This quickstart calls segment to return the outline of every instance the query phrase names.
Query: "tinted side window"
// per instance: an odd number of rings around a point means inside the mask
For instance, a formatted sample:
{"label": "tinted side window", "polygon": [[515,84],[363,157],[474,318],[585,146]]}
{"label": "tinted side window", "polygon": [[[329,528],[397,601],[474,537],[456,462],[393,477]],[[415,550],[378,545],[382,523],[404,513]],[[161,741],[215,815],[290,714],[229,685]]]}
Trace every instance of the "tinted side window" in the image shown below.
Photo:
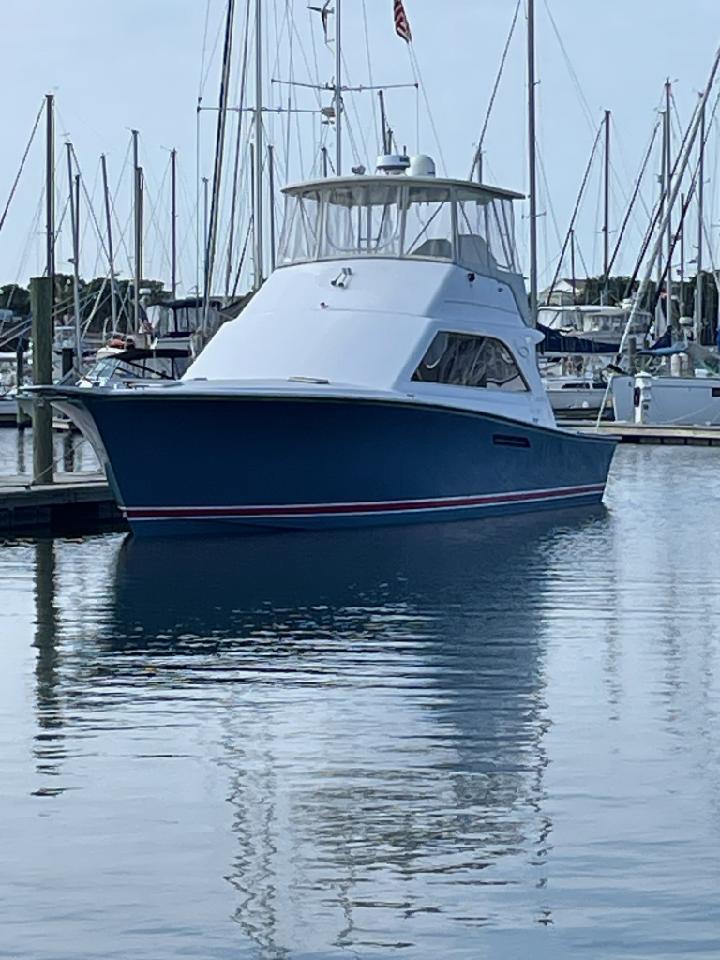
{"label": "tinted side window", "polygon": [[494,338],[447,332],[440,332],[435,336],[422,361],[413,375],[413,381],[440,383],[488,389],[499,389],[514,392],[523,392],[529,390],[512,354],[506,345]]}

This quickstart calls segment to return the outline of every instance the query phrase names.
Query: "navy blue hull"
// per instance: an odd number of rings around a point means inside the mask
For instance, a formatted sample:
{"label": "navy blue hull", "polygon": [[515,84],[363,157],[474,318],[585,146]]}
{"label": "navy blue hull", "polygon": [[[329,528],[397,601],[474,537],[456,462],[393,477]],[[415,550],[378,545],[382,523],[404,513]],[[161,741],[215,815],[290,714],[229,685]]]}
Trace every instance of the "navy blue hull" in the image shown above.
{"label": "navy blue hull", "polygon": [[226,532],[236,526],[299,528],[442,521],[597,503],[601,501],[614,448],[614,441],[532,426],[471,411],[378,400],[287,397],[148,395],[139,392],[67,391],[59,404],[99,446],[116,496],[136,534]]}

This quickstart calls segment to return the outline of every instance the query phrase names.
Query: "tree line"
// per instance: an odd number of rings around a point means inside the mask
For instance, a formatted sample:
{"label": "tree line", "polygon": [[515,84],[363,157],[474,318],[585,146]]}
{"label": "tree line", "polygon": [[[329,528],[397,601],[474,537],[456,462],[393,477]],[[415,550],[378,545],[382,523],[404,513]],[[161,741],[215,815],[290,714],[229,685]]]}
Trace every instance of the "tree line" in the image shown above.
{"label": "tree line", "polygon": [[[111,284],[107,278],[95,278],[88,281],[80,279],[79,286],[80,314],[83,324],[89,323],[89,329],[96,332],[109,328],[112,316]],[[114,294],[118,329],[122,331],[133,328],[134,322],[134,292],[132,280],[116,279],[114,285]],[[65,317],[74,317],[74,299],[73,276],[64,274],[56,274],[54,280],[54,315],[57,323],[61,323]],[[0,310],[11,310],[16,317],[29,319],[31,313],[29,288],[16,284],[6,284],[0,287]],[[170,299],[170,293],[166,290],[162,281],[152,280],[142,280],[143,303],[152,304]]]}

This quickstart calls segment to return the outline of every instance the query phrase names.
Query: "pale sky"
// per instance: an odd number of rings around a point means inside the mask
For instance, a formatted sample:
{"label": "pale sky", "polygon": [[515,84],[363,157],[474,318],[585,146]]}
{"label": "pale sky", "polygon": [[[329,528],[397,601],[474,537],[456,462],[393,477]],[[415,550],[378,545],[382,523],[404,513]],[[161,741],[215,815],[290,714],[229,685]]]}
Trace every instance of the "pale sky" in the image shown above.
{"label": "pale sky", "polygon": [[[0,204],[3,208],[44,93],[53,91],[57,99],[58,203],[66,196],[65,134],[72,138],[98,218],[103,214],[97,182],[99,154],[107,152],[111,182],[116,183],[125,160],[131,126],[140,129],[151,216],[146,227],[147,275],[167,280],[167,184],[160,190],[168,162],[167,147],[178,148],[182,183],[180,225],[182,291],[194,285],[195,110],[200,84],[207,0],[5,0],[2,11],[2,150],[0,154]],[[613,110],[614,165],[613,218],[617,225],[650,137],[666,77],[672,78],[677,106],[684,124],[707,76],[720,34],[720,8],[716,0],[602,0],[536,0],[540,149],[549,190],[540,199],[541,266],[546,282],[560,247],[550,211],[564,234],[598,123],[605,108]],[[404,0],[414,36],[414,47],[449,174],[466,177],[517,0]],[[525,19],[521,16],[486,141],[488,181],[519,191],[526,190]],[[390,0],[343,0],[344,48],[349,84],[369,83],[362,8],[367,10],[372,73],[376,83],[396,83],[413,79],[406,46],[394,33]],[[25,281],[43,266],[42,221],[35,220],[41,196],[43,152],[40,129],[0,239],[0,282]],[[318,58],[318,77],[333,79],[333,51],[323,47],[319,21],[307,13],[305,0],[265,0],[267,16],[268,77],[289,78],[288,45],[275,39],[289,7],[298,25],[292,76],[307,81],[313,72],[312,29]],[[371,136],[373,95],[365,92],[345,101],[361,161],[371,168],[377,150]],[[577,235],[590,272],[599,272],[601,242],[597,217],[599,177],[592,179]],[[416,149],[416,100],[413,92],[388,91],[390,118],[400,140]],[[309,115],[295,116],[290,165],[297,179],[301,144],[306,175],[317,152],[318,121]],[[217,102],[219,59],[211,56],[224,10],[225,0],[209,0],[205,103]],[[85,275],[107,272],[87,227],[81,266]],[[423,99],[420,105],[420,150],[441,158]],[[211,176],[212,116],[204,115],[201,175]],[[235,41],[236,85],[242,51],[245,0],[237,0]],[[268,114],[266,125],[284,170],[282,120]],[[714,138],[708,157],[709,203],[715,205],[714,176],[718,153]],[[129,210],[129,179],[115,198],[120,220],[125,221]],[[631,266],[640,233],[639,221],[630,234],[623,266]],[[581,89],[579,93],[548,16],[550,9]],[[60,239],[58,269],[67,269],[68,239]],[[525,250],[527,224],[518,211],[518,245]],[[314,107],[313,93],[299,92],[296,106]],[[265,97],[271,106],[281,101],[277,86]],[[120,271],[127,275],[126,256],[119,254]],[[345,145],[348,161],[357,162],[349,142]],[[720,220],[712,208],[707,223]]]}

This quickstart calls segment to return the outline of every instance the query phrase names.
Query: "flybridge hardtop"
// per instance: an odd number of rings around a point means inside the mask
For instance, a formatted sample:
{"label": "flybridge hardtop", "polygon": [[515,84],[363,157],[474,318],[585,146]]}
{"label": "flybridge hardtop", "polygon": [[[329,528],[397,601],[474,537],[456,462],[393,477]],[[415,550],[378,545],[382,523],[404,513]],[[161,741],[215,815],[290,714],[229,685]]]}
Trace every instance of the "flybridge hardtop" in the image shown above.
{"label": "flybridge hardtop", "polygon": [[[511,200],[524,200],[526,195],[514,191],[464,179],[417,176],[405,174],[394,177],[383,174],[368,175],[364,174],[351,176],[324,178],[299,182],[285,186],[281,191],[285,194],[297,194],[308,189],[349,186],[355,186],[359,184],[385,186],[389,184],[400,185],[409,185],[426,188],[429,199],[437,189],[456,188],[463,192],[470,191]],[[342,194],[337,194],[339,199]]]}

